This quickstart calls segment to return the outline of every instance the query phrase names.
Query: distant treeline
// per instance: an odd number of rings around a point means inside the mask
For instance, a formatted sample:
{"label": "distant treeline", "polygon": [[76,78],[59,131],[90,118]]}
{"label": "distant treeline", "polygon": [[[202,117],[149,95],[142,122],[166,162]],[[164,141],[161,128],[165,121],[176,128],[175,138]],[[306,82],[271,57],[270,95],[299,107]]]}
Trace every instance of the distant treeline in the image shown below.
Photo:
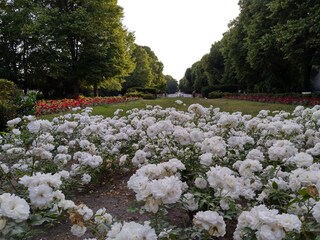
{"label": "distant treeline", "polygon": [[184,77],[180,81],[180,90],[187,92],[197,91],[206,94],[211,91],[234,91],[241,90],[247,92],[262,92],[271,93],[307,91],[311,90],[311,81],[318,72],[320,68],[320,1],[307,0],[239,0],[240,11],[239,16],[229,24],[229,30],[225,32],[221,41],[214,43],[208,53],[186,70]]}

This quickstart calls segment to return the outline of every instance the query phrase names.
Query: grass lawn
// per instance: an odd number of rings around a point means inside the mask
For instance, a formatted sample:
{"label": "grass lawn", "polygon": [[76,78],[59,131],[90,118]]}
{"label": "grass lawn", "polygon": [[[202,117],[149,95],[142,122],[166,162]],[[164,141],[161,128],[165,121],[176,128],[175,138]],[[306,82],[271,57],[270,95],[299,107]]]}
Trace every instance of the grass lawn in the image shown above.
{"label": "grass lawn", "polygon": [[[120,108],[124,110],[123,113],[124,113],[128,110],[135,108],[145,108],[146,105],[159,105],[163,107],[163,108],[174,107],[180,110],[186,111],[189,105],[194,103],[198,103],[208,108],[211,105],[215,107],[219,107],[222,111],[231,112],[240,111],[246,114],[256,115],[260,110],[264,109],[273,111],[278,110],[282,110],[290,112],[294,110],[296,106],[293,105],[277,104],[264,103],[247,101],[226,99],[214,99],[192,98],[159,98],[154,100],[139,100],[125,103],[121,103],[102,106],[98,106],[94,107],[93,111],[93,115],[102,115],[106,117],[113,116],[114,111]],[[53,114],[42,116],[39,118],[51,120],[54,117],[58,116],[65,113],[59,114]],[[181,100],[187,105],[185,106],[176,104],[175,102],[177,99]]]}

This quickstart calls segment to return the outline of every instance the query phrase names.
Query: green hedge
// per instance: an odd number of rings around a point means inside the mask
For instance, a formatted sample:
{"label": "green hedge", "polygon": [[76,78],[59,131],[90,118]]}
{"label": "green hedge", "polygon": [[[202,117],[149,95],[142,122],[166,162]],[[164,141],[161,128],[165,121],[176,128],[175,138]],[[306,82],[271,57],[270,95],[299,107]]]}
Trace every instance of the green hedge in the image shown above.
{"label": "green hedge", "polygon": [[223,93],[222,92],[212,91],[214,92],[210,92],[208,95],[208,98],[211,99],[218,98],[222,98],[223,97]]}
{"label": "green hedge", "polygon": [[128,92],[123,96],[130,97],[142,97],[143,93],[141,92],[133,91],[135,92]]}
{"label": "green hedge", "polygon": [[201,91],[202,96],[205,97],[209,97],[209,93],[214,92],[234,93],[238,93],[238,85],[230,84],[221,84],[219,85],[207,86],[202,88]]}
{"label": "green hedge", "polygon": [[145,94],[155,94],[156,96],[157,92],[157,89],[153,88],[149,88],[133,87],[135,88],[130,88],[126,91],[129,92],[141,92]]}
{"label": "green hedge", "polygon": [[125,95],[125,96],[130,97],[140,97],[144,99],[156,99],[157,97],[157,95],[156,94],[146,93],[140,92],[134,91],[136,92],[127,92]]}
{"label": "green hedge", "polygon": [[157,97],[157,95],[155,94],[147,93],[145,94],[146,93],[142,94],[142,98],[145,99],[156,99]]}
{"label": "green hedge", "polygon": [[203,97],[209,97],[209,93],[214,92],[232,93],[238,93],[238,85],[230,84],[218,84],[216,85],[203,87],[201,90],[201,93]]}

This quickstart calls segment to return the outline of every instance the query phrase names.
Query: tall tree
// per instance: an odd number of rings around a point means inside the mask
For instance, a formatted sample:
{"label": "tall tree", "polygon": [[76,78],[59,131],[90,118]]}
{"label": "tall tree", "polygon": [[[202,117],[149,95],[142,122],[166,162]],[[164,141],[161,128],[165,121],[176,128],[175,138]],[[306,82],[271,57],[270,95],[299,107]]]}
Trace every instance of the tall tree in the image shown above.
{"label": "tall tree", "polygon": [[132,54],[132,58],[134,59],[135,67],[132,73],[127,77],[126,76],[126,81],[124,85],[124,90],[133,87],[152,87],[157,89],[160,91],[165,91],[166,87],[166,80],[163,74],[163,64],[159,61],[157,57],[150,47],[146,46],[142,46],[135,44],[135,48]]}
{"label": "tall tree", "polygon": [[126,77],[124,85],[124,90],[125,90],[132,87],[147,87],[152,85],[152,80],[153,82],[154,77],[152,69],[150,62],[150,58],[148,53],[145,49],[145,48],[136,44],[133,52],[132,55],[135,65],[135,67],[133,71],[130,75]]}
{"label": "tall tree", "polygon": [[191,77],[193,84],[193,89],[197,92],[201,92],[201,89],[206,86],[208,86],[208,79],[203,66],[203,62],[200,60],[192,65],[191,70]]}
{"label": "tall tree", "polygon": [[222,43],[220,42],[215,42],[211,47],[209,54],[203,56],[202,60],[201,60],[208,80],[208,84],[211,85],[222,83],[223,76],[224,70],[224,59],[221,51],[221,47]]}
{"label": "tall tree", "polygon": [[185,93],[192,93],[194,89],[193,86],[192,78],[191,73],[191,68],[187,68],[185,72],[184,76],[179,82],[179,87],[180,91],[184,92]]}
{"label": "tall tree", "polygon": [[271,12],[268,6],[271,0],[262,1],[258,0],[253,0],[251,1],[240,1],[241,11],[241,19],[245,27],[246,36],[244,40],[248,50],[246,59],[252,69],[259,73],[259,82],[256,83],[256,91],[271,92],[280,92],[289,91],[297,87],[295,79],[296,73],[292,74],[294,68],[288,59],[284,59],[284,53],[280,50],[281,46],[277,41],[277,37],[272,29],[277,24],[278,19],[270,17]]}
{"label": "tall tree", "polygon": [[166,88],[166,92],[170,94],[176,93],[178,90],[178,81],[171,76],[169,75],[165,75],[166,83],[167,81]]}
{"label": "tall tree", "polygon": [[147,46],[143,46],[143,47],[146,51],[148,53],[150,65],[153,74],[153,78],[151,82],[151,86],[163,91],[165,90],[166,86],[166,81],[165,77],[163,73],[163,69],[164,67],[162,62],[160,61],[159,60],[155,53],[151,50],[151,48]]}
{"label": "tall tree", "polygon": [[224,81],[226,82],[231,75],[234,82],[239,84],[241,90],[252,92],[254,89],[254,87],[258,81],[257,77],[258,75],[251,67],[247,61],[247,57],[248,51],[245,41],[246,34],[245,27],[241,19],[241,15],[231,23],[229,27],[229,31],[225,32],[222,41],[223,42],[222,53],[224,58],[224,62],[226,69],[224,73]]}
{"label": "tall tree", "polygon": [[305,89],[308,90],[310,86],[310,80],[312,67],[315,63],[319,64],[319,60],[315,57],[319,54],[320,48],[320,24],[319,26],[320,18],[320,2],[313,0],[272,0],[268,5],[270,9],[272,17],[278,20],[273,29],[277,37],[277,41],[281,44],[281,48],[286,58],[293,62],[300,70],[303,77],[303,84]]}
{"label": "tall tree", "polygon": [[[20,62],[16,65],[13,60],[8,57],[2,61],[18,67],[23,64],[24,68],[17,69],[20,74],[19,79],[26,80],[26,73],[35,78],[44,92],[48,92],[50,88],[59,89],[66,94],[77,96],[79,92],[80,84],[86,82],[94,85],[96,90],[99,84],[113,78],[121,79],[132,71],[133,65],[131,58],[132,45],[133,41],[131,34],[122,26],[123,9],[117,5],[117,0],[111,0],[106,1],[96,0],[16,0],[7,2],[1,5],[1,20],[9,16],[13,19],[8,13],[13,13],[23,11],[30,11],[25,14],[23,23],[15,25],[22,36],[17,38],[21,41],[13,52]],[[1,42],[6,42],[5,34],[0,34]],[[18,55],[23,51],[22,57]],[[10,23],[5,25],[10,27]]]}
{"label": "tall tree", "polygon": [[1,1],[0,4],[0,78],[5,78],[10,80],[21,86],[23,85],[22,79],[27,77],[28,72],[26,58],[30,51],[33,39],[28,36],[24,34],[23,30],[26,25],[30,23],[31,19],[31,9],[30,2],[26,0],[16,0],[14,1]]}

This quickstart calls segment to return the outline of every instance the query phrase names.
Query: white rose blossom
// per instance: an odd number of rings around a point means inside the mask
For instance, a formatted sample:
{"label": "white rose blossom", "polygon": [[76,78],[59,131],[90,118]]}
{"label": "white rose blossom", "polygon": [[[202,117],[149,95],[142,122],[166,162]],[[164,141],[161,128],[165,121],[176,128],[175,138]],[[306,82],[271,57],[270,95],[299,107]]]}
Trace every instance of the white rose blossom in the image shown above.
{"label": "white rose blossom", "polygon": [[226,225],[222,216],[220,216],[217,212],[209,211],[200,211],[194,216],[193,221],[194,225],[205,230],[212,236],[221,237],[225,235],[226,233]]}

